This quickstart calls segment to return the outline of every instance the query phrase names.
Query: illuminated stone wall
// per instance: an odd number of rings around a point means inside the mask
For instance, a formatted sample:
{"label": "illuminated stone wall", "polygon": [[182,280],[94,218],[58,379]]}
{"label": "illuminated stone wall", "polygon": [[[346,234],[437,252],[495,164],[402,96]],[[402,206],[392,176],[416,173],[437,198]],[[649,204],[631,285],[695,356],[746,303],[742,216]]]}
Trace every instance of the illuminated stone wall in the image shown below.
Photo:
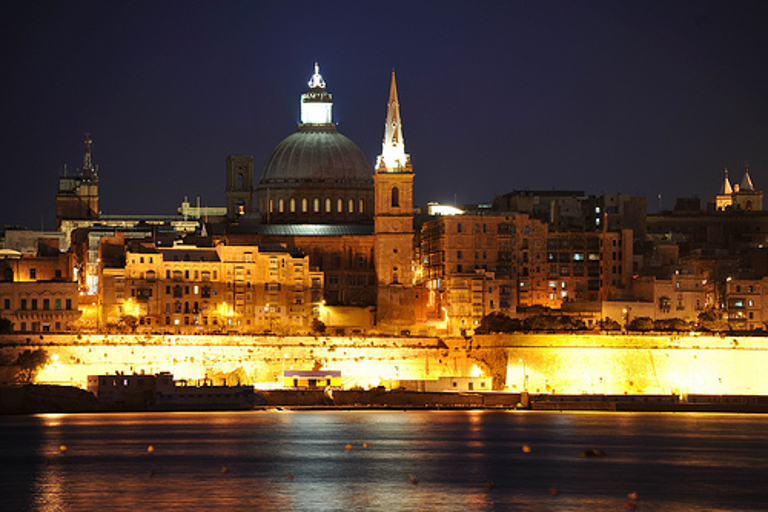
{"label": "illuminated stone wall", "polygon": [[309,370],[322,368],[342,370],[344,387],[388,385],[391,380],[431,379],[448,376],[493,376],[496,388],[519,391],[525,388],[534,393],[681,394],[768,394],[768,380],[764,377],[768,362],[768,337],[572,335],[500,335],[469,338],[404,338],[236,336],[118,336],[114,335],[72,336],[55,335],[33,336],[0,336],[0,350],[7,361],[24,349],[44,348],[54,360],[39,375],[38,382],[68,384],[84,387],[89,374],[171,371],[178,378],[194,379],[215,378],[219,382],[227,376],[231,382],[276,384],[282,370]]}
{"label": "illuminated stone wall", "polygon": [[288,337],[268,336],[187,336],[137,335],[27,336],[0,336],[3,357],[12,361],[21,350],[44,348],[53,360],[38,376],[37,383],[68,384],[85,388],[88,375],[120,372],[129,373],[171,371],[177,379],[194,379],[214,378],[218,384],[226,377],[229,383],[275,384],[282,370],[308,370],[324,368],[342,371],[343,385],[347,388],[358,386],[368,388],[403,379],[436,379],[442,376],[471,375],[475,363],[460,351],[451,352],[435,338]]}
{"label": "illuminated stone wall", "polygon": [[497,335],[493,336],[479,336],[465,342],[468,355],[488,361],[494,374],[503,373],[507,390],[518,391],[525,388],[533,393],[680,394],[768,394],[768,379],[763,375],[768,364],[768,339],[760,337],[572,335]]}

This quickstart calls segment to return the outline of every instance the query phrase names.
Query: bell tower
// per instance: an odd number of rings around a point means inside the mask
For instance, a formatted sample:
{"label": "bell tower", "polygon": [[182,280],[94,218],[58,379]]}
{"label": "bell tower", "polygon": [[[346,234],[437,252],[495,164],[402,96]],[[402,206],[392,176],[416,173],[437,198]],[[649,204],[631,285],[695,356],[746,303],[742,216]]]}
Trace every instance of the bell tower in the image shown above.
{"label": "bell tower", "polygon": [[65,169],[64,175],[59,177],[58,191],[55,198],[56,210],[57,228],[61,227],[64,222],[70,220],[79,221],[83,220],[96,221],[99,214],[98,167],[93,165],[92,156],[92,140],[89,133],[85,134],[85,149],[82,172],[73,176],[68,176]]}
{"label": "bell tower", "polygon": [[246,155],[229,155],[226,160],[227,172],[226,197],[227,197],[227,214],[230,219],[235,219],[244,215],[250,214],[253,210],[253,157]]}
{"label": "bell tower", "polygon": [[414,324],[413,258],[414,228],[413,205],[413,185],[414,175],[409,155],[406,154],[394,70],[392,75],[382,152],[378,157],[374,173],[375,207],[374,221],[375,229],[375,259],[378,285],[377,308],[378,323],[394,327],[406,327]]}

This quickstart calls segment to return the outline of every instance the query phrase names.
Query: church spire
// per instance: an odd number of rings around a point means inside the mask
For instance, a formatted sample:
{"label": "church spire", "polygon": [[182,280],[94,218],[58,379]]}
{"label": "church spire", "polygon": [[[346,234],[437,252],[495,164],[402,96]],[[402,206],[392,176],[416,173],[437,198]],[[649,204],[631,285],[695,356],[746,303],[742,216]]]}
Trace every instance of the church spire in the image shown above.
{"label": "church spire", "polygon": [[387,116],[385,124],[385,132],[382,147],[382,153],[379,157],[377,167],[382,170],[385,169],[389,172],[409,172],[410,162],[410,157],[405,152],[405,147],[402,129],[396,83],[395,74],[394,69],[392,72]]}
{"label": "church spire", "polygon": [[751,179],[749,172],[748,164],[745,168],[745,173],[740,185],[739,190],[742,191],[754,191],[754,186]]}
{"label": "church spire", "polygon": [[727,167],[724,171],[725,176],[724,177],[724,181],[720,191],[720,195],[729,195],[733,193],[733,189],[729,180],[729,172]]}
{"label": "church spire", "polygon": [[89,179],[96,179],[96,169],[92,162],[92,154],[91,156],[92,144],[93,142],[90,136],[90,133],[85,133],[85,150],[83,162],[83,168],[82,173],[84,178]]}

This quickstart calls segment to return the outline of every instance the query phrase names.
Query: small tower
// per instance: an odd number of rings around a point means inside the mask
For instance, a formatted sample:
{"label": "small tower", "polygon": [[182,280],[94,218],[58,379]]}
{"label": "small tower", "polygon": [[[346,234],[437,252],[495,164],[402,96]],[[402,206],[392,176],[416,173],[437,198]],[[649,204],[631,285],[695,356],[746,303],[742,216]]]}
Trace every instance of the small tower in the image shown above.
{"label": "small tower", "polygon": [[413,210],[413,185],[414,175],[409,155],[405,149],[394,70],[392,74],[382,151],[378,158],[374,174],[375,204],[375,257],[378,285],[377,315],[379,323],[392,326],[410,326],[414,323],[413,256],[414,223]]}
{"label": "small tower", "polygon": [[82,172],[78,173],[74,176],[63,175],[59,177],[58,190],[56,196],[56,212],[57,228],[61,227],[64,220],[89,220],[94,221],[98,219],[98,169],[92,162],[92,141],[90,134],[86,133],[85,144],[85,149]]}
{"label": "small tower", "polygon": [[744,176],[740,184],[735,186],[732,195],[732,208],[736,210],[755,211],[760,211],[763,209],[762,204],[763,195],[762,191],[755,190],[749,171],[748,165],[746,165]]}
{"label": "small tower", "polygon": [[227,214],[230,219],[234,219],[252,213],[253,209],[253,157],[248,155],[229,155],[226,160],[227,172],[226,197],[227,197]]}

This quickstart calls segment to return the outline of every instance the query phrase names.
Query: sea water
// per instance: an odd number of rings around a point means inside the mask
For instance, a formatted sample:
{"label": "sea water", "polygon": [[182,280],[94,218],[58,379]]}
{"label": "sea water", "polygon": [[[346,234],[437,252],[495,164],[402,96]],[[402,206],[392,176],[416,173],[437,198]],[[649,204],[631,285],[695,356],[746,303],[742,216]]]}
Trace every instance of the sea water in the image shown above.
{"label": "sea water", "polygon": [[601,413],[505,411],[249,411],[245,412],[85,414],[54,414],[0,417],[0,510],[155,510],[418,511],[551,511],[590,510],[727,511],[768,509],[768,415],[675,413]]}

